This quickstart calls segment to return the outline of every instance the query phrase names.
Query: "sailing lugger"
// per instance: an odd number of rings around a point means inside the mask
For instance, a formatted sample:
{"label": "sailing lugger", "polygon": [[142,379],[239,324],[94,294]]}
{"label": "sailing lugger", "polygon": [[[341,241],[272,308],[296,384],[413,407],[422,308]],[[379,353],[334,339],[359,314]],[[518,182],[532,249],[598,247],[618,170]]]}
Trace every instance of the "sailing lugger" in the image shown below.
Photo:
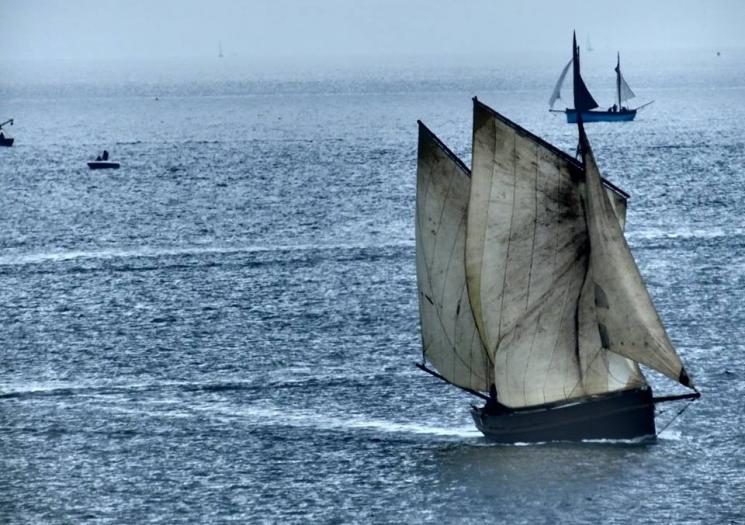
{"label": "sailing lugger", "polygon": [[[585,100],[582,116],[584,122],[609,122],[632,121],[639,110],[653,102],[649,102],[636,108],[630,108],[623,106],[625,102],[636,96],[622,75],[620,64],[620,53],[617,53],[617,64],[614,70],[616,74],[616,102],[607,111],[594,109],[599,107],[582,80],[574,86],[579,92],[575,95]],[[575,63],[579,69],[579,51],[577,51],[562,70],[549,100],[549,111],[556,113],[566,113],[567,123],[577,123],[577,108],[567,108],[563,110],[554,110],[553,106],[561,97],[561,90],[570,67]]]}
{"label": "sailing lugger", "polygon": [[[419,367],[488,401],[485,406],[471,409],[475,424],[487,437],[505,443],[565,440],[655,438],[654,397],[638,364],[651,367],[695,391],[691,394],[663,398],[687,398],[699,395],[665,331],[623,235],[628,194],[601,178],[580,118],[581,163],[474,99],[472,172],[420,121],[417,176],[416,259],[424,363]],[[575,107],[582,109],[587,102],[575,96]],[[575,81],[581,78],[575,61]]]}

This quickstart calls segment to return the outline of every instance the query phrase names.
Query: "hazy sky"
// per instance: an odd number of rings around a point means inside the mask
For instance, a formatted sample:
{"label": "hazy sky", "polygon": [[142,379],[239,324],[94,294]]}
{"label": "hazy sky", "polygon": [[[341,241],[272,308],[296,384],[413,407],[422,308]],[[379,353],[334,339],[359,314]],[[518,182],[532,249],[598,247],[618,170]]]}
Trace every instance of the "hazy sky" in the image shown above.
{"label": "hazy sky", "polygon": [[575,27],[584,43],[588,34],[594,47],[626,50],[699,48],[704,49],[745,48],[745,0],[534,0],[449,0],[243,0],[0,0],[0,59],[155,59],[215,56],[221,40],[225,55],[256,58],[436,55],[442,54],[457,55],[545,51],[567,44],[571,30]]}

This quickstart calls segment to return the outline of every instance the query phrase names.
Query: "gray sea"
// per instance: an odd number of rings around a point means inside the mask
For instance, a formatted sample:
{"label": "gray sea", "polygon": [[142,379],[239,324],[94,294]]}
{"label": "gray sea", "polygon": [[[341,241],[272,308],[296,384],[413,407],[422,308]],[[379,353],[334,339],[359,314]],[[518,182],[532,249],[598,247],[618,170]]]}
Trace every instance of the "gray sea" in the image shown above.
{"label": "gray sea", "polygon": [[[477,400],[414,368],[421,355],[414,258],[416,119],[422,120],[470,166],[472,95],[570,153],[576,148],[577,129],[547,111],[547,100],[565,57],[530,66],[494,61],[314,68],[306,65],[259,69],[233,58],[191,64],[4,65],[0,86],[0,119],[14,117],[15,146],[0,149],[0,522],[5,523],[618,523],[745,523],[745,91],[745,54],[703,52],[674,58],[650,54],[624,57],[624,72],[640,103],[655,100],[633,123],[588,124],[588,133],[604,176],[630,193],[627,238],[670,336],[703,394],[699,402],[660,405],[656,444],[601,443],[495,446],[483,439],[470,420],[469,405]],[[604,106],[612,105],[615,52],[584,56],[585,80]],[[117,171],[89,171],[85,163],[105,148],[123,166]],[[672,382],[649,371],[656,395],[682,392]]]}

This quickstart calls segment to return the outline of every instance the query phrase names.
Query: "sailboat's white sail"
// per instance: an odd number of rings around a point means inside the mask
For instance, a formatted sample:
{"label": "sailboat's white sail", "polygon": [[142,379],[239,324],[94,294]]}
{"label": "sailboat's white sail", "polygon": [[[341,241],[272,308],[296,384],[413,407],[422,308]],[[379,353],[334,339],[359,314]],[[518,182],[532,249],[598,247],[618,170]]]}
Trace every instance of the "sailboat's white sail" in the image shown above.
{"label": "sailboat's white sail", "polygon": [[[577,313],[588,264],[589,241],[583,208],[579,169],[568,157],[546,143],[524,131],[476,101],[474,112],[473,166],[466,241],[466,275],[473,314],[483,342],[495,364],[494,378],[500,402],[512,407],[528,406],[574,398],[645,384],[639,370],[620,356],[595,354],[608,354],[597,341],[597,330],[588,336],[593,338],[581,346]],[[618,213],[623,216],[626,210],[619,204]]]}
{"label": "sailboat's white sail", "polygon": [[620,99],[622,103],[636,96],[629,86],[620,72],[619,71],[620,93]]}
{"label": "sailboat's white sail", "polygon": [[470,190],[470,175],[468,169],[420,122],[418,154],[416,216],[416,257],[422,339],[425,355],[445,378],[456,385],[475,390],[488,391],[493,381],[493,366],[482,344],[474,323],[466,287],[464,262],[466,215]]}
{"label": "sailboat's white sail", "polygon": [[551,96],[549,100],[549,105],[552,109],[556,101],[561,98],[561,89],[569,69],[572,64],[572,58],[565,66],[562,70]]}
{"label": "sailboat's white sail", "polygon": [[693,386],[662,324],[614,214],[610,203],[602,187],[599,170],[583,130],[580,128],[586,179],[586,212],[590,243],[590,265],[587,276],[588,284],[588,294],[595,296],[597,329],[604,348],[652,368],[687,386]]}
{"label": "sailboat's white sail", "polygon": [[635,95],[628,84],[625,80],[622,74],[620,67],[620,53],[617,56],[617,65],[615,69],[617,76],[617,87],[619,102],[619,104],[630,99],[635,97]]}

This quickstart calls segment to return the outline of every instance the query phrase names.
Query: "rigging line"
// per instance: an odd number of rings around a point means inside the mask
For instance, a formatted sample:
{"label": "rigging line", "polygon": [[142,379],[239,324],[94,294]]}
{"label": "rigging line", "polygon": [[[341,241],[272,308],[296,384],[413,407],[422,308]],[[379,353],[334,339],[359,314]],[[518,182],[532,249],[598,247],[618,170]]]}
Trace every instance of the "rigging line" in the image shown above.
{"label": "rigging line", "polygon": [[684,412],[692,405],[692,403],[695,399],[695,398],[685,404],[685,406],[675,414],[675,415],[660,431],[656,432],[655,437],[659,436],[662,432],[663,432]]}
{"label": "rigging line", "polygon": [[435,371],[430,369],[423,364],[419,363],[415,363],[415,366],[425,372],[453,386],[469,393],[486,401],[490,399],[489,397],[475,390],[452,383],[443,376]]}
{"label": "rigging line", "polygon": [[[585,226],[585,231],[587,236],[586,243],[587,248],[586,261],[586,266],[577,298],[574,315],[575,341],[575,354],[577,361],[578,375],[578,379],[575,385],[570,392],[570,397],[574,392],[583,382],[583,378],[582,361],[580,357],[580,318],[579,320],[583,289],[591,269],[591,253],[592,247],[590,241],[590,236],[588,220],[585,204],[585,199],[580,194],[580,204]],[[601,352],[596,352],[595,356],[588,365],[586,372]]]}

